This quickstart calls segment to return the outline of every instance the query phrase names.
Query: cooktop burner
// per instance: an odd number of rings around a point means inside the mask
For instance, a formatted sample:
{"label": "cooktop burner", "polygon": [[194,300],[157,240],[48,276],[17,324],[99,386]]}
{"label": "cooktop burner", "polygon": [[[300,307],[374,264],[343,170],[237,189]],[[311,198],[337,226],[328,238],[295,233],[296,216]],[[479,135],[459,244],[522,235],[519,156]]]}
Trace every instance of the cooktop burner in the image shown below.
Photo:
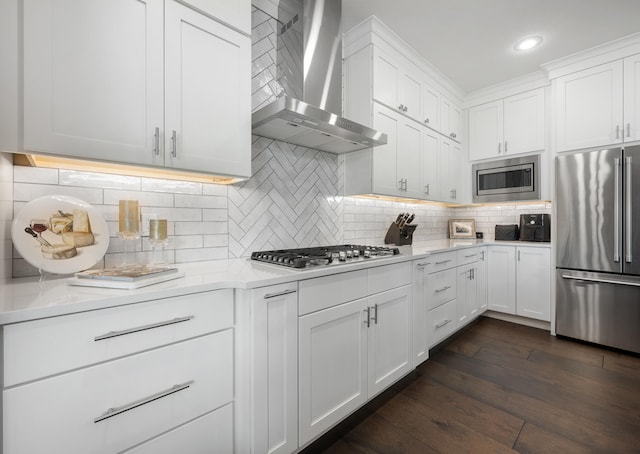
{"label": "cooktop burner", "polygon": [[367,260],[371,258],[396,255],[400,253],[398,248],[394,248],[373,246],[351,245],[339,245],[335,246],[328,246],[305,248],[252,252],[251,259],[272,264],[299,269],[315,266],[320,266],[333,264]]}

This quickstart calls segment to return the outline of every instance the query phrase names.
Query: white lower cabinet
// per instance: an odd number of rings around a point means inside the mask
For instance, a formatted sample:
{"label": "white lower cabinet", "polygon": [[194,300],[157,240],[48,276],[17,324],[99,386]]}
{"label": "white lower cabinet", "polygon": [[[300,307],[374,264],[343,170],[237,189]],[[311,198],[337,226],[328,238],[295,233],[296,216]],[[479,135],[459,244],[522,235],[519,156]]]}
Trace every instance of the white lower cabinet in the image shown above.
{"label": "white lower cabinet", "polygon": [[413,360],[415,366],[428,359],[428,350],[486,310],[486,247],[475,247],[460,250],[438,253],[414,262],[413,292],[414,298],[413,333]]}
{"label": "white lower cabinet", "polygon": [[550,321],[551,276],[550,261],[550,249],[538,247],[517,247],[517,275],[516,280],[517,284],[516,293],[516,315],[547,321]]}
{"label": "white lower cabinet", "polygon": [[191,454],[234,453],[233,436],[233,404],[230,403],[214,411],[136,447],[126,451],[122,454],[173,454],[181,452],[187,452]]}
{"label": "white lower cabinet", "polygon": [[550,303],[551,295],[550,291],[551,277],[550,248],[546,247],[526,246],[493,246],[489,248],[488,261],[488,273],[487,286],[488,308],[495,311],[532,318],[545,321],[550,321]]}
{"label": "white lower cabinet", "polygon": [[[45,452],[60,453],[110,453],[119,452],[231,402],[233,398],[233,329],[220,332],[79,370],[7,389],[3,393],[4,419],[3,452],[12,454]],[[200,433],[205,438],[218,429],[212,428],[210,432]]]}
{"label": "white lower cabinet", "polygon": [[219,290],[175,297],[126,306],[13,324],[3,327],[3,387],[2,452],[14,454],[43,452],[60,453],[114,453],[131,449],[135,452],[176,452],[181,440],[189,439],[190,452],[228,452],[233,440],[235,331],[234,327],[232,290]]}
{"label": "white lower cabinet", "polygon": [[238,290],[239,298],[240,325],[247,328],[239,334],[245,339],[247,348],[242,354],[249,362],[245,363],[243,378],[248,381],[248,397],[242,412],[239,425],[243,425],[237,437],[237,452],[281,454],[294,452],[298,447],[298,307],[297,282],[248,290]]}
{"label": "white lower cabinet", "polygon": [[[379,276],[400,273],[387,284],[387,290],[348,302],[325,308],[299,317],[299,434],[300,446],[304,446],[350,414],[374,396],[405,375],[413,369],[411,358],[412,346],[411,318],[412,314],[411,264],[389,265],[388,273],[384,272],[386,266],[368,270],[369,280],[368,289],[379,287]],[[314,284],[302,285],[309,281],[302,281],[300,292],[300,301],[305,298],[304,288],[315,288]],[[331,276],[323,278],[331,295]]]}

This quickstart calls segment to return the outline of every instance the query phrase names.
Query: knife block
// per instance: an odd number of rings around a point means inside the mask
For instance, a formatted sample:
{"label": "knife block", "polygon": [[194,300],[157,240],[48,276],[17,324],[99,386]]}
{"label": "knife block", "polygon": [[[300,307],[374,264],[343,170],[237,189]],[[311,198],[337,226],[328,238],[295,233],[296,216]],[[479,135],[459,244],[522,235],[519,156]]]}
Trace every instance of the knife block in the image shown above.
{"label": "knife block", "polygon": [[399,246],[412,244],[412,237],[413,233],[417,227],[417,224],[407,224],[400,228],[394,221],[388,230],[384,240],[385,244],[394,244]]}

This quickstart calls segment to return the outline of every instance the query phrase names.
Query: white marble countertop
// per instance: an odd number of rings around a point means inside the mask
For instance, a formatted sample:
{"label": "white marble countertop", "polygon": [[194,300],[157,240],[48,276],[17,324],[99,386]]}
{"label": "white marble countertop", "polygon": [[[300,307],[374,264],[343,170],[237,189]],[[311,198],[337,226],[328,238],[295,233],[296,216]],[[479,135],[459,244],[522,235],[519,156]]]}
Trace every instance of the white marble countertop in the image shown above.
{"label": "white marble countertop", "polygon": [[354,263],[338,264],[306,270],[296,270],[253,261],[246,258],[191,263],[176,265],[180,270],[186,272],[184,277],[132,290],[74,286],[69,285],[70,279],[47,276],[42,283],[38,277],[13,279],[2,283],[0,290],[0,325],[20,322],[158,299],[224,288],[254,288],[307,279],[322,276],[413,260],[430,254],[454,249],[496,244],[550,247],[549,243],[498,242],[482,240],[436,240],[400,247],[401,254],[391,257],[364,259]]}

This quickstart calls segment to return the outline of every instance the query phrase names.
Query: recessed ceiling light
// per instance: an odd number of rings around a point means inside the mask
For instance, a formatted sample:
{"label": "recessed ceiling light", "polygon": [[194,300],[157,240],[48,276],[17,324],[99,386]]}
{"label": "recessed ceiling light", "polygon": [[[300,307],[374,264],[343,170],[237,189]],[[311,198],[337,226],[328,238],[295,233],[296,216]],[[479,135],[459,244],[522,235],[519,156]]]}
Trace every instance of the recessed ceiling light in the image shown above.
{"label": "recessed ceiling light", "polygon": [[542,43],[542,36],[531,36],[522,39],[515,44],[513,48],[517,51],[524,51],[532,49],[538,46]]}

